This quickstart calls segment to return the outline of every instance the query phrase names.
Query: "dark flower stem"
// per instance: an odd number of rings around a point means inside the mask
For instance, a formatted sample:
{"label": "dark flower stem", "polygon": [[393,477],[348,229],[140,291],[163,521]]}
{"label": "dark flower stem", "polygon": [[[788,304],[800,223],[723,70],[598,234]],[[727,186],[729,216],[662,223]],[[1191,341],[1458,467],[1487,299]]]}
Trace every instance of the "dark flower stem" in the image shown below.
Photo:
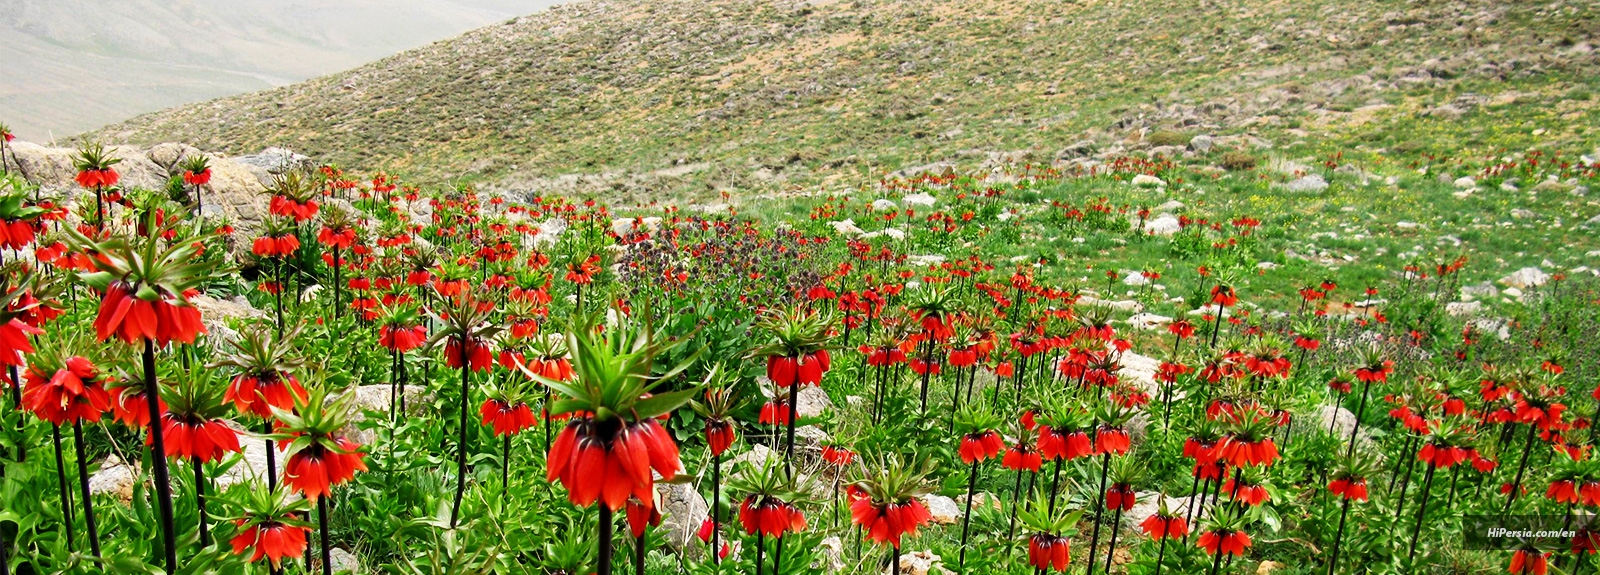
{"label": "dark flower stem", "polygon": [[[763,573],[764,563],[765,531],[757,530],[757,544],[755,564],[756,570],[756,575],[760,575]],[[604,571],[598,575],[608,575]]]}
{"label": "dark flower stem", "polygon": [[[1114,514],[1113,522],[1110,531],[1110,538],[1108,544],[1107,560],[1106,564],[1105,573],[1109,575],[1111,570],[1120,522],[1123,512],[1121,507],[1119,506]],[[1091,556],[1091,572],[1093,566]]]}
{"label": "dark flower stem", "polygon": [[[270,439],[265,439],[264,444],[266,455],[267,468],[266,479],[269,487],[269,491],[275,491],[277,483],[276,472],[276,458],[274,441]],[[272,419],[263,420],[262,431],[263,435],[272,433]]]}
{"label": "dark flower stem", "polygon": [[710,502],[712,526],[711,541],[711,553],[713,564],[720,564],[720,502],[721,456],[716,454],[713,458],[712,483],[713,497]]}
{"label": "dark flower stem", "polygon": [[1423,519],[1426,514],[1431,485],[1435,475],[1436,467],[1430,462],[1424,478],[1416,521],[1412,535],[1408,558],[1414,559]]}
{"label": "dark flower stem", "polygon": [[509,465],[511,458],[511,453],[512,435],[507,434],[503,440],[502,475],[502,498],[508,500],[509,488]]}
{"label": "dark flower stem", "polygon": [[1088,564],[1086,575],[1092,575],[1095,568],[1095,558],[1101,527],[1101,521],[1104,509],[1106,484],[1110,460],[1110,453],[1103,454],[1103,463],[1100,478],[1099,488],[1096,495],[1091,544],[1087,552]]}
{"label": "dark flower stem", "polygon": [[327,495],[325,494],[317,499],[321,559],[323,575],[332,575],[331,562],[330,536],[328,526],[328,518]]}
{"label": "dark flower stem", "polygon": [[973,500],[979,469],[979,461],[975,459],[971,466],[967,491],[967,496],[963,521],[961,542],[958,563],[958,571],[964,572],[964,564],[968,543]]}
{"label": "dark flower stem", "polygon": [[613,554],[612,543],[612,511],[603,501],[599,506],[598,541],[597,575],[611,575]]}
{"label": "dark flower stem", "polygon": [[649,534],[648,529],[635,541],[635,555],[634,566],[636,575],[644,575],[645,563],[648,547],[648,540]]}
{"label": "dark flower stem", "polygon": [[340,273],[341,263],[339,248],[336,245],[333,249],[333,278],[335,319],[342,318],[342,309]]}
{"label": "dark flower stem", "polygon": [[1049,503],[1049,512],[1052,517],[1054,515],[1054,511],[1059,493],[1059,477],[1061,470],[1063,461],[1062,457],[1055,460],[1054,470],[1052,478],[1051,495]]}
{"label": "dark flower stem", "polygon": [[1158,548],[1158,555],[1154,575],[1160,575],[1162,569],[1164,557],[1164,553],[1168,538],[1164,536],[1161,539]]}
{"label": "dark flower stem", "polygon": [[192,458],[191,462],[194,472],[198,521],[198,528],[202,547],[209,546],[210,542],[207,524],[206,497],[205,493],[207,485],[207,481],[202,462],[197,458]]}
{"label": "dark flower stem", "polygon": [[464,494],[467,445],[467,420],[470,373],[471,369],[468,351],[469,339],[464,335],[457,339],[461,365],[460,412],[458,444],[457,449],[457,482],[452,509],[450,525],[452,529],[458,524],[460,508]]}
{"label": "dark flower stem", "polygon": [[176,544],[174,526],[172,497],[167,459],[165,453],[163,432],[161,423],[159,382],[156,376],[155,343],[146,337],[142,357],[142,363],[148,408],[150,413],[150,430],[152,461],[162,532],[164,553],[168,573],[177,573]]}
{"label": "dark flower stem", "polygon": [[1350,504],[1350,499],[1345,498],[1342,506],[1339,523],[1336,532],[1329,565],[1329,575],[1334,575],[1338,562],[1340,550],[1340,546]]}
{"label": "dark flower stem", "polygon": [[67,482],[65,467],[61,446],[61,436],[59,424],[53,424],[53,438],[55,450],[56,467],[58,478],[58,484],[61,503],[63,525],[67,536],[66,541],[69,552],[75,549],[73,528],[75,520],[69,488]]}
{"label": "dark flower stem", "polygon": [[1011,507],[1007,539],[1008,542],[1014,538],[1017,513],[1020,505],[1023,471],[1019,469],[1016,472],[1016,479],[1013,491],[1013,499]]}
{"label": "dark flower stem", "polygon": [[1506,501],[1502,510],[1502,514],[1508,512],[1518,495],[1531,452],[1537,431],[1537,425],[1530,424],[1528,433],[1516,476],[1513,482]]}
{"label": "dark flower stem", "polygon": [[789,386],[788,412],[785,449],[785,464],[786,476],[792,479],[794,475],[794,447],[798,413],[798,377],[796,381],[792,381]]}

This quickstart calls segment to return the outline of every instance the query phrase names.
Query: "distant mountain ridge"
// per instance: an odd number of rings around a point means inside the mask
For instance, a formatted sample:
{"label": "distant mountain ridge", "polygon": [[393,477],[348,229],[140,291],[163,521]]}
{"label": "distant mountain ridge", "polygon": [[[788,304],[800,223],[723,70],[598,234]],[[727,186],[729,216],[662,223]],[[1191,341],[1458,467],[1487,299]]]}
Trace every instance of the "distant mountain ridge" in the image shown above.
{"label": "distant mountain ridge", "polygon": [[112,2],[84,0],[0,0],[0,60],[7,64],[0,78],[0,118],[25,137],[45,140],[51,133],[60,138],[139,114],[180,104],[268,88],[346,68],[473,28],[537,10],[554,0],[341,0],[335,3],[300,0],[119,0]]}
{"label": "distant mountain ridge", "polygon": [[1592,117],[1599,74],[1600,8],[1588,1],[1204,0],[965,1],[905,0],[598,0],[575,2],[296,85],[148,114],[88,136],[137,145],[176,140],[229,153],[248,153],[275,144],[352,167],[382,169],[430,184],[464,179],[502,188],[604,193],[641,201],[751,189],[780,190],[832,182],[852,185],[907,166],[939,160],[1049,163],[1063,158],[1187,143],[1158,133],[1231,135],[1219,144],[1255,150],[1305,139],[1346,138],[1360,145],[1425,147],[1432,141],[1491,149],[1528,134],[1475,126],[1473,114],[1518,113],[1529,105],[1570,126],[1541,137],[1561,145],[1599,138],[1581,126]]}

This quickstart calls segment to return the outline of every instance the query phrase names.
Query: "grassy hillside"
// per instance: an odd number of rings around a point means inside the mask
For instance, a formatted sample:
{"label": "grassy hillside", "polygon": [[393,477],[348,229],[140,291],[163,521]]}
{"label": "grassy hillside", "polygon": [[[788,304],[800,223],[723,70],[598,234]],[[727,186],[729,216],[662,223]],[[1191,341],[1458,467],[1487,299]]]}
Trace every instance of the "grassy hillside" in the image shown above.
{"label": "grassy hillside", "polygon": [[1281,148],[1303,139],[1423,154],[1537,145],[1588,150],[1594,142],[1600,11],[1590,2],[1393,1],[1113,0],[1086,2],[666,1],[615,0],[570,4],[302,84],[142,116],[90,136],[137,143],[178,140],[233,153],[281,144],[349,166],[390,170],[427,183],[462,178],[514,189],[613,190],[623,198],[699,197],[723,190],[778,189],[839,179],[852,184],[910,165],[949,159],[978,163],[992,152],[1025,151],[1006,158],[1046,163],[1075,141],[1094,138],[1099,149],[1121,142],[1135,148],[1152,130],[1253,135],[1238,146]]}

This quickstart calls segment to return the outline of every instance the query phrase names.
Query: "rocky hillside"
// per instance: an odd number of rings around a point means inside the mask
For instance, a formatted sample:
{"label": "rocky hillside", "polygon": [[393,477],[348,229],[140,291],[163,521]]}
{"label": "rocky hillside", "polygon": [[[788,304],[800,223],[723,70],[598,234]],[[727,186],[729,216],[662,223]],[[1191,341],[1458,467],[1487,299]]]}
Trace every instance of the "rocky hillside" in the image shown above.
{"label": "rocky hillside", "polygon": [[1394,153],[1465,152],[1537,145],[1588,151],[1600,138],[1594,93],[1600,90],[1600,8],[1588,0],[1519,1],[1275,0],[1039,0],[956,2],[925,0],[604,0],[573,3],[301,84],[142,116],[85,137],[140,144],[175,141],[237,154],[277,144],[348,166],[387,170],[427,183],[466,179],[501,188],[606,193],[622,201],[837,182],[854,185],[892,171],[936,161],[1047,163],[1058,158],[1185,143],[1195,134],[1216,134],[1219,147],[1281,150],[1310,142],[1334,142]]}

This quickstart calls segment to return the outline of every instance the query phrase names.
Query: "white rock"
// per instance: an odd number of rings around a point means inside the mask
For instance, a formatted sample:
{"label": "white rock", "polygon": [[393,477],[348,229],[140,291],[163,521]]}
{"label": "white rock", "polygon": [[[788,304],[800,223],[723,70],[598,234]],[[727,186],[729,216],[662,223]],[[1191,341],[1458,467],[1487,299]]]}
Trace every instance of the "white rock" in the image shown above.
{"label": "white rock", "polygon": [[847,237],[854,237],[862,235],[866,232],[858,227],[852,219],[846,219],[848,220],[828,222],[839,235]]}
{"label": "white rock", "polygon": [[1454,180],[1453,185],[1458,189],[1471,189],[1476,188],[1477,182],[1472,177],[1464,176]]}
{"label": "white rock", "polygon": [[[901,554],[898,558],[901,575],[942,575],[951,573],[941,565],[942,557],[929,551],[919,551]],[[884,573],[892,573],[892,567],[884,569]]]}
{"label": "white rock", "polygon": [[1502,294],[1507,297],[1517,299],[1521,298],[1524,294],[1523,290],[1513,287],[1509,287],[1502,291]]}
{"label": "white rock", "polygon": [[1182,227],[1178,218],[1170,215],[1163,215],[1146,222],[1144,228],[1145,233],[1158,236],[1171,236],[1181,231]]}
{"label": "white rock", "polygon": [[890,211],[898,209],[898,204],[892,200],[886,199],[877,199],[872,202],[870,207],[872,211]]}
{"label": "white rock", "polygon": [[1149,331],[1159,329],[1172,321],[1172,318],[1151,313],[1140,313],[1128,318],[1127,322],[1132,328],[1144,331]]}
{"label": "white rock", "polygon": [[1518,208],[1519,209],[1513,209],[1510,213],[1511,217],[1515,219],[1528,219],[1537,217],[1536,213],[1530,210]]}
{"label": "white rock", "polygon": [[1157,177],[1146,174],[1138,174],[1133,178],[1131,183],[1135,186],[1146,188],[1153,188],[1164,187],[1167,185],[1165,181]]}
{"label": "white rock", "polygon": [[1447,314],[1453,317],[1466,317],[1478,315],[1482,310],[1482,303],[1478,301],[1471,301],[1469,302],[1451,302],[1446,305],[1446,310]]}
{"label": "white rock", "polygon": [[1132,286],[1141,286],[1150,285],[1150,280],[1141,272],[1135,271],[1125,275],[1122,281],[1125,285]]}
{"label": "white rock", "polygon": [[112,495],[123,501],[131,501],[135,483],[139,475],[138,469],[132,465],[123,462],[115,455],[111,455],[106,460],[102,461],[98,469],[91,476],[89,480],[90,492],[95,495],[108,494]]}
{"label": "white rock", "polygon": [[833,408],[833,404],[826,391],[817,386],[802,386],[797,395],[798,406],[796,412],[801,419],[820,417]]}
{"label": "white rock", "polygon": [[930,494],[922,497],[923,504],[927,507],[932,517],[932,523],[940,525],[951,525],[960,521],[963,514],[962,508],[951,498],[939,495]]}
{"label": "white rock", "polygon": [[612,232],[619,236],[625,236],[632,232],[635,221],[632,217],[615,218],[611,225]]}
{"label": "white rock", "polygon": [[1540,268],[1536,267],[1525,267],[1499,280],[1502,284],[1517,288],[1525,289],[1531,287],[1541,286],[1549,280],[1550,276]]}
{"label": "white rock", "polygon": [[1258,263],[1256,267],[1262,270],[1272,270],[1281,267],[1279,263],[1264,261]]}
{"label": "white rock", "polygon": [[933,206],[936,202],[936,198],[930,194],[925,192],[922,192],[905,196],[901,199],[905,204],[923,206]]}
{"label": "white rock", "polygon": [[1277,187],[1286,191],[1300,193],[1314,193],[1326,190],[1329,186],[1328,182],[1320,174],[1310,174],[1312,175],[1303,176],[1287,183],[1275,185]]}
{"label": "white rock", "polygon": [[932,254],[930,255],[916,255],[908,256],[906,260],[908,265],[919,267],[942,264],[947,258],[942,255]]}
{"label": "white rock", "polygon": [[1159,205],[1153,210],[1157,213],[1168,213],[1180,210],[1184,208],[1185,204],[1176,200],[1170,200]]}

